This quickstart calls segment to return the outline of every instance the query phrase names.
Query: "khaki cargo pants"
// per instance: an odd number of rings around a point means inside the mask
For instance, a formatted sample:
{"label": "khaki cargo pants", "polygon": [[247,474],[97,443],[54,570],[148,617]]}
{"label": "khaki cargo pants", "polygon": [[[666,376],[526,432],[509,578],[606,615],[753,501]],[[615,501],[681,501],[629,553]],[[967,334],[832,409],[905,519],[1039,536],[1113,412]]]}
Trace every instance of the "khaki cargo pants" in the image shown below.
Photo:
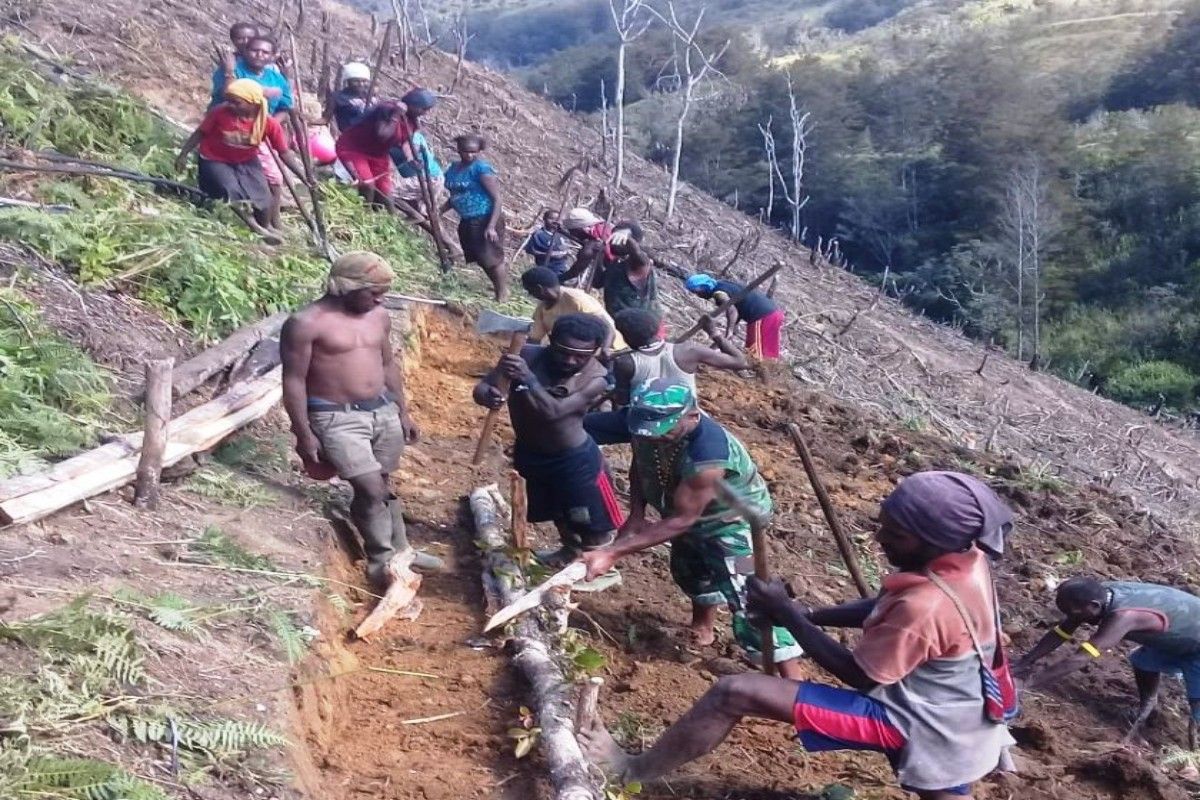
{"label": "khaki cargo pants", "polygon": [[[374,473],[382,473],[386,477],[397,468],[405,446],[405,437],[397,405],[389,403],[373,411],[310,411],[308,415],[310,427],[320,443],[320,458],[336,469],[339,477],[347,481]],[[366,523],[358,525],[368,559],[367,575],[376,586],[386,585],[387,568],[396,552],[408,548],[400,498],[392,496],[385,504],[386,508],[373,515]]]}

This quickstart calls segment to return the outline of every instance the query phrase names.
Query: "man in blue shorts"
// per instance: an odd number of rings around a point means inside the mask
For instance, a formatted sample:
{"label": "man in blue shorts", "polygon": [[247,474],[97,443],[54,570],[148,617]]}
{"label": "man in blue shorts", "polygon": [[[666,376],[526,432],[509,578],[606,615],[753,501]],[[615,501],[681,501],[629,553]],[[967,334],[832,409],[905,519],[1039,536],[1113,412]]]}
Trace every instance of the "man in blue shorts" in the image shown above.
{"label": "man in blue shorts", "polygon": [[[1189,749],[1196,750],[1196,725],[1200,718],[1200,598],[1170,586],[1147,583],[1116,581],[1102,582],[1092,577],[1080,576],[1064,582],[1056,591],[1056,605],[1065,616],[1013,669],[1019,677],[1032,676],[1024,687],[1030,689],[1049,685],[1095,660],[1125,639],[1142,645],[1129,656],[1140,700],[1139,711],[1127,739],[1132,736],[1157,706],[1162,673],[1183,676],[1190,706]],[[1098,626],[1090,640],[1080,643],[1076,651],[1037,673],[1033,672],[1034,664],[1067,642],[1074,642],[1074,631],[1086,624]]]}
{"label": "man in blue shorts", "polygon": [[[811,659],[850,688],[751,673],[722,678],[650,748],[635,756],[622,751],[599,721],[579,733],[586,754],[620,784],[655,780],[715,749],[745,716],[793,724],[800,742],[809,751],[844,749],[877,751],[888,757],[903,787],[923,800],[957,800],[971,797],[970,785],[1007,762],[1007,748],[1014,744],[1005,724],[992,722],[986,715],[980,662],[990,662],[998,644],[998,617],[988,555],[1000,553],[1013,514],[988,487],[969,475],[930,471],[907,477],[883,503],[875,539],[897,571],[885,577],[880,595],[814,611],[791,599],[783,582],[749,579],[749,610],[788,630]],[[820,627],[861,627],[864,633],[853,652]]]}

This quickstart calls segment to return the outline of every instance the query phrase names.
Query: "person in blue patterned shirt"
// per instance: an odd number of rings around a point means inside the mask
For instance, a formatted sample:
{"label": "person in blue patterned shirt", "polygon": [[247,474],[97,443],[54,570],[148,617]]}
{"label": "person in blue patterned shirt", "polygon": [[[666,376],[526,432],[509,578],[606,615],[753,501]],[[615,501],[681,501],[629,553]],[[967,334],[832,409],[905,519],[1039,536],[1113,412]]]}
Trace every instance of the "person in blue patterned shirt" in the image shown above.
{"label": "person in blue patterned shirt", "polygon": [[495,300],[502,302],[508,299],[509,293],[504,267],[503,237],[505,224],[498,176],[493,166],[481,156],[486,146],[486,140],[478,134],[464,134],[455,139],[460,160],[450,165],[444,176],[445,187],[449,193],[449,198],[442,210],[453,208],[459,216],[458,235],[466,263],[477,263],[492,282]]}

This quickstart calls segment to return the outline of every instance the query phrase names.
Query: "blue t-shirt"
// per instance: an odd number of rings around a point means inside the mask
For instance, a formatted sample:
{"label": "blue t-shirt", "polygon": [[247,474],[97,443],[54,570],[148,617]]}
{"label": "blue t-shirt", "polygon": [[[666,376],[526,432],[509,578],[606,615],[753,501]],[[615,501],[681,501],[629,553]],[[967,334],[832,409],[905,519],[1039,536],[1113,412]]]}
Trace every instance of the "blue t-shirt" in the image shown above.
{"label": "blue t-shirt", "polygon": [[[261,74],[253,73],[243,59],[239,57],[236,59],[234,75],[236,79],[249,78],[262,85],[268,102],[268,110],[272,115],[279,111],[289,111],[295,106],[290,83],[275,65],[268,65]],[[212,93],[210,108],[223,101],[226,78],[223,67],[216,67],[212,77]]]}
{"label": "blue t-shirt", "polygon": [[[776,311],[778,307],[774,301],[766,295],[757,291],[751,291],[735,305],[740,319],[748,323],[757,321]],[[718,280],[716,291],[724,293],[732,298],[742,291],[744,287],[740,284],[725,280]]]}
{"label": "blue t-shirt", "polygon": [[[424,158],[426,169],[431,180],[443,177],[444,171],[434,155],[432,146],[420,131],[415,131],[411,137],[411,145],[416,158]],[[390,151],[390,155],[400,175],[406,178],[416,177],[417,173],[415,166],[407,166],[404,151],[399,147],[393,147]]]}
{"label": "blue t-shirt", "polygon": [[533,233],[525,248],[525,252],[532,256],[537,266],[544,266],[550,269],[560,276],[567,271],[568,265],[566,256],[551,256],[552,253],[562,252],[567,249],[562,235],[542,228]]}
{"label": "blue t-shirt", "polygon": [[478,159],[468,165],[456,161],[445,171],[445,186],[450,195],[450,202],[462,220],[490,216],[494,207],[494,202],[483,186],[482,177],[498,174],[489,162]]}

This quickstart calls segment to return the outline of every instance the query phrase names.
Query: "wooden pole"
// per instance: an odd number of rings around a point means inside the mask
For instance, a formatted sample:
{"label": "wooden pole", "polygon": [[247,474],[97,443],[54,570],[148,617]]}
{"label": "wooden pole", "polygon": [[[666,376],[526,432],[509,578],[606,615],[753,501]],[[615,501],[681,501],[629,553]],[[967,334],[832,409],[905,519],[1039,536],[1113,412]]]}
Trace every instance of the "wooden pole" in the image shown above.
{"label": "wooden pole", "polygon": [[437,205],[437,199],[433,190],[432,179],[428,166],[429,149],[423,145],[417,155],[418,165],[417,175],[421,190],[426,206],[426,213],[439,261],[439,265],[443,272],[448,272],[452,266],[452,261],[446,250],[446,245],[442,235],[440,210]]}
{"label": "wooden pole", "polygon": [[309,188],[312,207],[312,214],[316,229],[321,241],[320,245],[326,258],[331,261],[337,257],[337,253],[332,246],[324,218],[320,195],[320,189],[316,179],[315,169],[309,147],[309,135],[303,103],[303,81],[297,61],[297,48],[294,35],[289,29],[289,40],[293,63],[292,74],[288,77],[293,81],[297,105],[288,112],[294,130],[300,141],[298,142],[301,158]]}
{"label": "wooden pole", "polygon": [[[758,509],[753,507],[724,479],[717,484],[717,492],[720,498],[746,520],[750,524],[755,577],[763,581],[769,581],[771,577],[768,559],[765,532],[769,522],[769,516]],[[760,636],[763,672],[768,675],[777,675],[777,668],[774,658],[774,626],[768,619],[758,624]]]}
{"label": "wooden pole", "polygon": [[134,503],[137,507],[152,510],[158,509],[159,489],[164,455],[167,444],[167,427],[171,419],[173,358],[148,361],[145,367],[145,379],[146,383],[144,431],[141,454],[137,467]]}
{"label": "wooden pole", "polygon": [[370,107],[374,97],[374,93],[383,64],[387,53],[390,47],[391,39],[395,24],[394,20],[389,20],[385,25],[382,42],[379,50],[377,54],[366,97],[366,107]]}
{"label": "wooden pole", "polygon": [[598,711],[598,695],[605,681],[602,677],[594,676],[581,686],[576,708],[575,725],[576,734],[589,728],[597,717]]}
{"label": "wooden pole", "polygon": [[511,488],[511,528],[515,550],[522,551],[529,549],[527,516],[528,504],[525,481],[516,470],[511,470],[510,474]]}
{"label": "wooden pole", "polygon": [[320,232],[317,228],[313,219],[305,208],[293,183],[294,177],[288,174],[286,167],[279,155],[273,148],[269,148],[280,174],[284,184],[287,188],[300,215],[314,238],[316,245],[321,249],[324,245]]}
{"label": "wooden pole", "polygon": [[788,423],[788,431],[818,500],[844,562],[861,597],[866,598],[873,595],[863,575],[854,549],[843,528],[817,471],[810,452],[799,426],[794,423]]}
{"label": "wooden pole", "polygon": [[[472,465],[480,465],[484,452],[490,439],[501,409],[497,408],[489,410],[482,425],[479,439],[472,460]],[[528,331],[518,331],[513,333],[506,353],[510,355],[518,355],[525,344],[528,336]],[[502,375],[497,380],[497,388],[503,396],[507,397],[510,381]]]}
{"label": "wooden pole", "polygon": [[[785,266],[783,262],[777,262],[775,265],[760,275],[744,287],[741,292],[730,298],[729,303],[708,311],[704,316],[715,318],[718,314],[723,313],[729,304],[739,302],[747,295],[771,278]],[[686,341],[694,336],[702,330],[702,325],[698,322],[673,340],[677,343]]]}

